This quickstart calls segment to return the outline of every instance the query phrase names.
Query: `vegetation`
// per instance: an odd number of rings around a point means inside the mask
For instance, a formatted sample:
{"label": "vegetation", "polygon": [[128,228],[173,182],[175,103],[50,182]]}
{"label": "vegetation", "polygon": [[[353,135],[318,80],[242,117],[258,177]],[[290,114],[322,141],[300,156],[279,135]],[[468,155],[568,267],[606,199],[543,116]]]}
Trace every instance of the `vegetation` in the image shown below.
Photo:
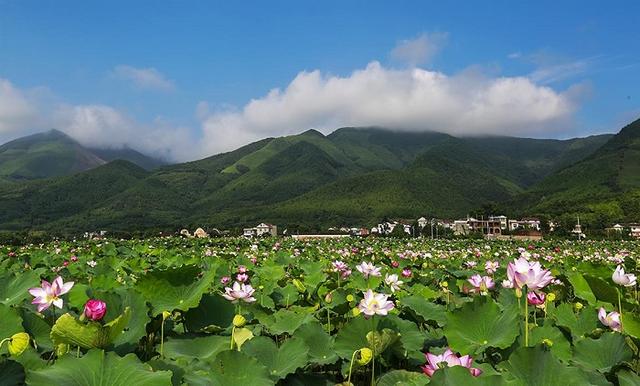
{"label": "vegetation", "polygon": [[[421,215],[453,218],[471,213],[485,203],[505,203],[519,196],[535,183],[575,161],[587,157],[611,137],[599,136],[564,141],[500,137],[459,139],[440,133],[409,133],[370,128],[343,128],[327,136],[312,130],[294,136],[266,139],[227,153],[197,161],[163,167],[148,173],[130,164],[112,163],[73,176],[0,186],[0,229],[45,231],[66,234],[102,229],[114,232],[139,230],[174,231],[180,228],[197,226],[234,229],[264,221],[278,224],[293,231],[322,231],[332,226],[365,225],[384,217],[414,218]],[[510,210],[514,213],[523,208],[518,205]]]}
{"label": "vegetation", "polygon": [[19,247],[0,246],[0,368],[2,384],[57,385],[290,385],[556,385],[560,379],[567,385],[632,385],[640,383],[640,307],[637,290],[639,242],[538,242],[530,245],[508,242],[426,240],[422,239],[353,238],[309,242],[270,238],[251,240],[241,238],[193,239],[169,237],[127,241],[109,240],[46,243]]}

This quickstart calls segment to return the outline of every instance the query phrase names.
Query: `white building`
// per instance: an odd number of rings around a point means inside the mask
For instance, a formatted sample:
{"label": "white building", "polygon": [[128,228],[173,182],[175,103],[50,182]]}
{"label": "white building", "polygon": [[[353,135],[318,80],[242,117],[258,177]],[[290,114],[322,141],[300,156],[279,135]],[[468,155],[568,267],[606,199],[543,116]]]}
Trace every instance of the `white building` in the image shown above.
{"label": "white building", "polygon": [[630,232],[630,236],[634,237],[635,238],[640,238],[640,224],[636,223],[632,223],[634,224],[629,224]]}
{"label": "white building", "polygon": [[524,229],[540,231],[541,224],[539,219],[533,218],[527,218],[519,220],[508,220],[508,227],[510,231],[514,231],[520,229]]}
{"label": "white building", "polygon": [[270,224],[262,223],[252,228],[243,228],[243,236],[248,237],[260,237],[264,235],[277,236],[277,226]]}
{"label": "white building", "polygon": [[502,230],[506,230],[508,226],[508,224],[507,217],[503,215],[498,215],[500,216],[491,216],[487,219],[490,221],[496,221],[500,222],[500,227]]}
{"label": "white building", "polygon": [[420,217],[417,221],[418,224],[421,229],[422,229],[429,223],[427,219],[424,217]]}

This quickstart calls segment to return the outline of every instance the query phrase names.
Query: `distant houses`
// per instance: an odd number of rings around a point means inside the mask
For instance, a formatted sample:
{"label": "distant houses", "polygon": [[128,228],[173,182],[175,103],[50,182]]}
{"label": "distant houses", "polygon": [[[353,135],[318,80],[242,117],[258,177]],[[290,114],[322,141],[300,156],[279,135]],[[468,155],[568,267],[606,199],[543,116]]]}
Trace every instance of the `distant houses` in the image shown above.
{"label": "distant houses", "polygon": [[261,223],[255,227],[251,228],[243,228],[243,236],[248,237],[252,237],[273,236],[273,237],[277,236],[277,226],[272,224]]}
{"label": "distant houses", "polygon": [[640,239],[640,223],[634,223],[622,224],[616,223],[611,227],[604,230],[609,234],[616,233],[621,235],[625,234],[633,238]]}

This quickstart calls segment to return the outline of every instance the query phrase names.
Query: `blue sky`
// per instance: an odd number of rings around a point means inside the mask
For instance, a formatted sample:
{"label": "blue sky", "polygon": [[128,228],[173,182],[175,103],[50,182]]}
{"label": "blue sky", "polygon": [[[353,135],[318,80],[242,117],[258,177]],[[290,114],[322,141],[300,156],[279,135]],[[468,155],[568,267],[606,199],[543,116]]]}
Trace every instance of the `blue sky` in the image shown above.
{"label": "blue sky", "polygon": [[[87,142],[96,137],[106,145],[137,142],[142,149],[156,151],[178,146],[167,153],[181,160],[228,149],[264,136],[288,134],[313,127],[329,132],[335,126],[364,123],[396,126],[419,131],[421,121],[429,128],[459,134],[494,134],[562,137],[614,131],[640,114],[640,32],[633,20],[640,12],[640,2],[558,1],[515,2],[511,1],[389,2],[355,1],[192,2],[124,1],[95,2],[77,1],[24,1],[0,0],[0,79],[4,80],[5,100],[25,99],[15,110],[26,111],[3,118],[0,106],[0,137],[7,138],[56,125]],[[459,91],[452,95],[437,94],[404,101],[407,91],[386,88],[406,81],[414,68],[448,76],[457,81],[434,87],[468,89],[480,96],[497,80],[526,78],[536,90],[523,104],[535,103],[550,89],[554,98],[538,108],[545,112],[562,104],[555,113],[543,118],[499,119],[500,111],[478,112],[475,116],[488,121],[467,131],[465,121],[454,121],[438,111],[449,110],[449,104],[429,113],[400,108],[388,117],[353,108],[337,108],[321,98],[341,99],[340,106],[362,105],[361,99],[349,100],[347,94],[367,95],[358,88],[383,75],[390,79],[372,89],[396,95],[382,104],[413,104],[415,110],[435,99],[452,99],[458,106],[471,101]],[[297,99],[286,91],[297,76],[318,70],[320,79],[300,81],[306,99]],[[274,87],[281,90],[278,100],[257,105],[258,112],[245,112],[251,99],[263,100]],[[202,141],[211,143],[195,155],[185,150]],[[346,83],[329,92],[333,78]],[[97,129],[90,127],[95,113],[102,122]],[[291,127],[276,119],[284,110]],[[359,70],[369,75],[360,81],[352,79]],[[111,128],[125,122],[127,133]],[[327,108],[308,108],[316,101]],[[375,61],[381,68],[365,70]],[[504,92],[519,93],[521,85]]]}

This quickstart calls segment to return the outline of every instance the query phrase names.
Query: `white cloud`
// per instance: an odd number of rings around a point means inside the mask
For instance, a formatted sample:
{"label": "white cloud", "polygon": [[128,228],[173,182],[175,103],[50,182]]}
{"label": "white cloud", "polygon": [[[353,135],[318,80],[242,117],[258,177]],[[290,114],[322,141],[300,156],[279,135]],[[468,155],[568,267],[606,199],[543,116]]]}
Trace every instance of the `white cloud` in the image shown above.
{"label": "white cloud", "polygon": [[404,40],[400,41],[391,52],[392,58],[406,63],[412,66],[429,63],[432,59],[441,49],[448,39],[448,33],[430,33],[432,34],[423,33],[414,39]]}
{"label": "white cloud", "polygon": [[340,126],[379,126],[397,130],[418,131],[434,130],[457,135],[538,135],[567,125],[577,107],[574,90],[563,93],[537,84],[527,77],[505,77],[489,78],[472,71],[449,76],[439,72],[415,68],[400,70],[387,69],[376,62],[371,62],[363,69],[355,71],[347,77],[327,76],[317,71],[299,73],[284,90],[274,89],[261,98],[251,100],[240,111],[213,112],[203,123],[204,141],[203,155],[230,150],[251,141],[267,137],[298,133],[309,128],[315,128],[327,133]]}
{"label": "white cloud", "polygon": [[0,138],[6,138],[11,136],[15,133],[22,132],[26,130],[35,130],[39,120],[38,112],[34,102],[28,93],[15,87],[12,83],[5,79],[0,78]]}
{"label": "white cloud", "polygon": [[77,105],[73,106],[61,106],[57,109],[54,117],[55,127],[59,128],[85,146],[101,148],[119,148],[128,146],[147,154],[156,156],[171,160],[179,160],[192,159],[193,144],[189,129],[180,127],[173,127],[158,119],[151,124],[145,124],[138,122],[124,113],[112,107],[104,105]]}
{"label": "white cloud", "polygon": [[119,65],[114,68],[113,75],[117,78],[132,82],[137,87],[144,89],[151,89],[165,91],[172,91],[175,87],[173,82],[165,77],[161,72],[154,68],[137,68],[126,65]]}

